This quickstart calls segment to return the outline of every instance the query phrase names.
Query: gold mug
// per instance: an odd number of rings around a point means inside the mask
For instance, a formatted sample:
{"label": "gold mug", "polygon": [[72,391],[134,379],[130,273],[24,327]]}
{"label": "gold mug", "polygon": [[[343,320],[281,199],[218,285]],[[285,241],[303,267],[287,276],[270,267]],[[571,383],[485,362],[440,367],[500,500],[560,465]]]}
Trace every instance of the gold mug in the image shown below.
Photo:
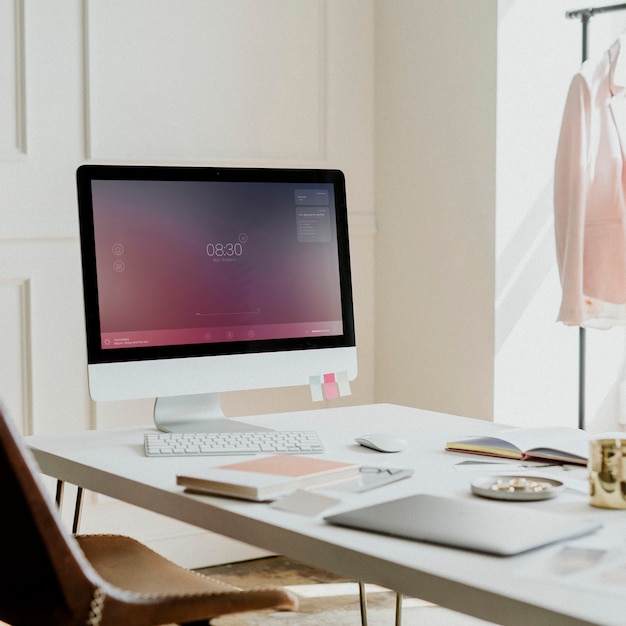
{"label": "gold mug", "polygon": [[590,484],[590,505],[597,507],[613,509],[626,509],[626,439],[617,438],[604,438],[592,439],[590,443],[590,453],[588,465]]}

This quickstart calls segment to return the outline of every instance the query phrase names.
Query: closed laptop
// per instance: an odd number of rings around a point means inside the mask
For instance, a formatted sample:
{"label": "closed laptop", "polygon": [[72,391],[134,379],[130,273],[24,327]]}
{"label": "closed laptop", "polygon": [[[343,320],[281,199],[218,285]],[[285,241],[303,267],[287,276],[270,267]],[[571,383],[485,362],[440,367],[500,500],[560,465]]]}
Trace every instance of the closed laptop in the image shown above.
{"label": "closed laptop", "polygon": [[332,524],[366,530],[388,535],[504,556],[513,555],[556,542],[580,536],[594,531],[601,527],[600,523],[586,518],[543,511],[522,506],[518,503],[499,503],[483,500],[445,497],[426,494],[419,494],[329,516],[324,519]]}

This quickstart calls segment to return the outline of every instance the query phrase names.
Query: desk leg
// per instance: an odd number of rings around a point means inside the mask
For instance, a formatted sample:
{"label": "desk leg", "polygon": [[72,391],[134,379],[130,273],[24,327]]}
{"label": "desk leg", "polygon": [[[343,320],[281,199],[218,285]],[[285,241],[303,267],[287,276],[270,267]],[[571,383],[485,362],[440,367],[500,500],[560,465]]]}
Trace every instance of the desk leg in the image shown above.
{"label": "desk leg", "polygon": [[402,616],[402,594],[400,593],[396,593],[396,609],[395,626],[401,626]]}
{"label": "desk leg", "polygon": [[[365,585],[362,581],[359,581],[360,611],[361,609],[361,622],[362,626],[367,626],[367,605]],[[401,626],[402,620],[402,593],[396,593],[395,614],[395,626]]]}
{"label": "desk leg", "polygon": [[365,585],[361,580],[358,584],[359,586],[360,609],[361,615],[361,622],[362,626],[367,626],[367,605]]}
{"label": "desk leg", "polygon": [[[76,498],[72,528],[72,533],[77,535],[80,522],[80,518],[82,510],[82,505],[83,487],[77,487],[77,491]],[[56,506],[60,511],[62,507],[64,488],[64,481],[59,479],[57,482],[55,500]]]}
{"label": "desk leg", "polygon": [[63,496],[64,486],[64,481],[60,480],[57,480],[56,492],[55,501],[56,505],[59,510],[61,509]]}
{"label": "desk leg", "polygon": [[77,491],[72,529],[72,532],[75,536],[78,532],[80,522],[80,518],[82,510],[82,503],[83,487],[77,487]]}

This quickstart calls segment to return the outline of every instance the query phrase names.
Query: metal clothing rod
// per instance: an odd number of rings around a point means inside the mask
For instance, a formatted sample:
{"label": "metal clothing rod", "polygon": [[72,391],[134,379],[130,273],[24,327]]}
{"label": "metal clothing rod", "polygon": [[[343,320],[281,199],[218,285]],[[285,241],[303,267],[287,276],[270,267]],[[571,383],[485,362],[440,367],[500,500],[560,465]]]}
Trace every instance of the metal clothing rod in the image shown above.
{"label": "metal clothing rod", "polygon": [[621,4],[599,7],[593,7],[575,10],[571,10],[566,12],[566,18],[580,18],[582,19],[591,17],[596,14],[610,12],[620,10],[626,10],[626,3]]}
{"label": "metal clothing rod", "polygon": [[586,329],[583,327],[579,327],[579,404],[578,429],[585,430],[586,408],[585,398],[586,386]]}
{"label": "metal clothing rod", "polygon": [[621,4],[611,5],[600,7],[591,7],[583,9],[566,11],[566,18],[580,18],[582,25],[582,61],[584,62],[588,57],[588,26],[590,18],[597,14],[606,13],[621,10],[626,10],[626,3]]}

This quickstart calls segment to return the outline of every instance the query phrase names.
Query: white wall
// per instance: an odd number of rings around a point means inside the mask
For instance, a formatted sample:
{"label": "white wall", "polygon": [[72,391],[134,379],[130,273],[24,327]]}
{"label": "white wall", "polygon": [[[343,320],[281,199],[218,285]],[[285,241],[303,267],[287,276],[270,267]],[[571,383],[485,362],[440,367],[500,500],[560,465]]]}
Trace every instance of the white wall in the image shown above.
{"label": "white wall", "polygon": [[[24,433],[42,433],[151,423],[152,400],[122,403],[91,403],[88,397],[74,171],[83,162],[338,168],[346,173],[360,375],[352,387],[353,395],[336,403],[371,403],[374,398],[374,327],[373,2],[365,0],[107,0],[0,0],[0,268],[0,395]],[[194,559],[206,549],[215,552],[214,539],[201,543],[192,529],[176,530],[167,522],[135,511],[125,514],[103,498],[88,503],[84,531],[115,530],[132,534],[175,552],[176,535],[182,533],[183,545],[194,545]],[[305,384],[295,389],[230,394],[223,404],[228,416],[316,408]]]}
{"label": "white wall", "polygon": [[[583,0],[502,0],[495,2],[380,0],[376,1],[376,215],[378,234],[376,253],[376,398],[518,425],[578,424],[578,329],[557,324],[560,290],[554,250],[552,187],[553,165],[565,96],[571,77],[581,63],[581,23],[564,17],[566,10],[590,6]],[[626,341],[623,330],[587,331],[586,425],[592,430],[615,426]],[[603,52],[626,26],[625,12],[594,16],[589,27],[590,56]]]}
{"label": "white wall", "polygon": [[488,0],[419,0],[380,0],[376,1],[376,215],[378,235],[376,253],[376,399],[488,419],[492,417],[494,350],[494,259],[496,108],[496,4]]}
{"label": "white wall", "polygon": [[[574,426],[578,425],[578,328],[565,326],[556,322],[561,292],[555,257],[552,192],[554,160],[565,99],[571,78],[580,66],[582,50],[582,27],[579,19],[565,19],[566,10],[587,7],[594,3],[568,0],[501,0],[498,4],[498,64],[496,269],[495,420],[518,425],[560,424]],[[588,428],[605,428],[615,416],[615,383],[621,372],[624,355],[624,336],[622,328],[608,331],[587,330],[587,358],[586,411]],[[594,57],[608,48],[626,25],[626,11],[593,16],[589,25],[589,56]]]}
{"label": "white wall", "polygon": [[[88,161],[341,167],[347,176],[360,373],[348,403],[387,401],[518,424],[547,419],[571,423],[576,410],[577,334],[555,323],[559,292],[551,249],[550,180],[556,135],[566,87],[579,62],[580,24],[563,18],[564,10],[588,4],[579,0],[373,0],[134,0],[84,0],[0,0],[0,71],[4,78],[0,109],[0,393],[26,433],[150,422],[151,401],[92,406],[86,388],[74,180],[74,167]],[[612,413],[612,387],[624,356],[620,330],[589,334],[589,413],[603,418]],[[230,395],[224,401],[228,415],[312,407],[307,387]],[[626,23],[604,16],[592,20],[592,45],[602,50]],[[159,535],[155,526],[141,520],[142,528]]]}
{"label": "white wall", "polygon": [[[0,394],[25,433],[150,422],[152,401],[90,405],[87,388],[74,171],[81,162],[149,163],[340,168],[346,173],[360,371],[351,397],[337,403],[368,403],[374,399],[373,316],[373,249],[375,237],[373,187],[373,4],[361,1],[291,0],[190,0],[182,4],[168,0],[112,0],[105,2],[0,0],[0,73],[5,77],[0,105],[0,260],[1,365]],[[292,389],[230,395],[224,403],[228,415],[314,408],[307,386]]]}

